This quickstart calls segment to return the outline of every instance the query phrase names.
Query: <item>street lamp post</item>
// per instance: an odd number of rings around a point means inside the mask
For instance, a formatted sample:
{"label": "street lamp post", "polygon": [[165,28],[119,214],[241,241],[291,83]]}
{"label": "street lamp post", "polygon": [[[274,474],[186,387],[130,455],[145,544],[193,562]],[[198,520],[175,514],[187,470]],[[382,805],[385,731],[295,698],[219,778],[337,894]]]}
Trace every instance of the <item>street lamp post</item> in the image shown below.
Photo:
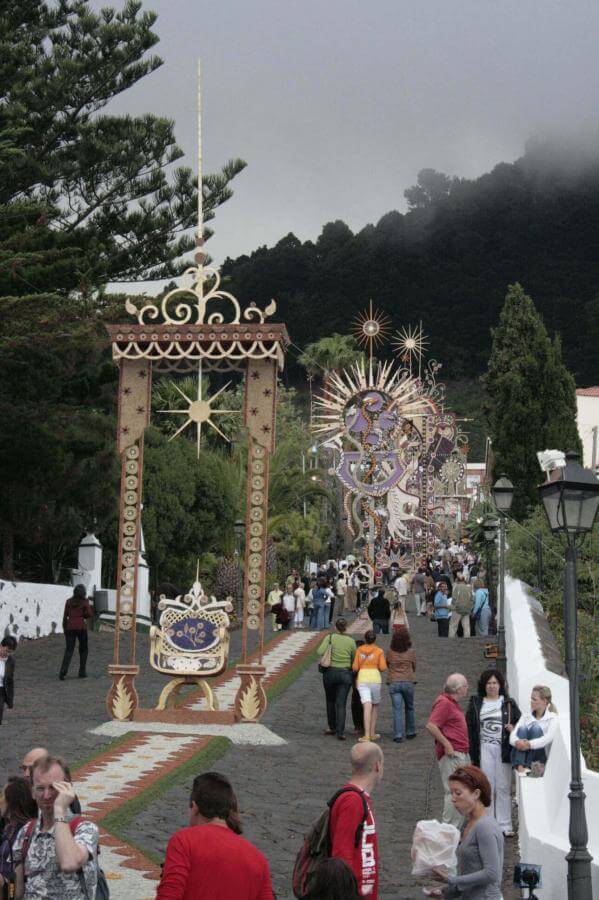
{"label": "street lamp post", "polygon": [[539,492],[552,532],[566,539],[566,555],[564,593],[565,662],[569,681],[571,775],[569,798],[570,804],[569,832],[570,850],[566,858],[568,867],[568,900],[592,900],[591,856],[587,849],[588,835],[585,810],[585,797],[581,775],[578,650],[577,643],[577,605],[576,542],[592,531],[599,506],[599,481],[593,473],[580,465],[578,453],[566,453],[565,466],[552,470],[548,481],[539,487]]}
{"label": "street lamp post", "polygon": [[492,547],[496,540],[499,526],[499,521],[488,516],[483,523],[483,532],[486,543],[486,559],[487,581],[490,597],[493,601],[492,572]]}
{"label": "street lamp post", "polygon": [[505,608],[505,539],[506,517],[511,507],[514,493],[514,486],[506,475],[501,475],[492,488],[492,495],[494,503],[499,514],[500,532],[499,559],[499,583],[497,617],[497,667],[502,675],[506,676]]}

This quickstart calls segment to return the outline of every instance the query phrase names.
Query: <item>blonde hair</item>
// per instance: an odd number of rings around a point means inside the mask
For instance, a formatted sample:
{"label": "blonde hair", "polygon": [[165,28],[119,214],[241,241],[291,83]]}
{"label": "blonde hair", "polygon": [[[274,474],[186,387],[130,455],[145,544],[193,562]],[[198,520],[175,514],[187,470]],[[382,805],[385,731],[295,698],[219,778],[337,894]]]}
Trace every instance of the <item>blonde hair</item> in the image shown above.
{"label": "blonde hair", "polygon": [[552,702],[552,694],[551,690],[548,686],[542,685],[535,685],[532,689],[532,693],[537,693],[542,700],[548,701],[548,707],[551,712],[557,713],[557,710],[555,706]]}

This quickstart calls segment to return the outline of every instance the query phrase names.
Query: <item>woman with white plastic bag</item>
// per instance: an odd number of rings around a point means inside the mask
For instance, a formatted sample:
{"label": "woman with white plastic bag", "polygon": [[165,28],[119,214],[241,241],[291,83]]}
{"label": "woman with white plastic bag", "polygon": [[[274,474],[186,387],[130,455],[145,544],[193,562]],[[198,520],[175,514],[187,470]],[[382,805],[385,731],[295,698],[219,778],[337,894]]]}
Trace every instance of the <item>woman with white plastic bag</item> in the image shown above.
{"label": "woman with white plastic bag", "polygon": [[436,879],[445,883],[447,887],[429,892],[429,896],[448,898],[462,898],[466,900],[502,900],[501,884],[502,880],[504,845],[504,836],[495,819],[489,811],[492,799],[491,786],[485,774],[477,766],[468,765],[459,768],[449,776],[452,802],[457,810],[466,820],[461,832],[461,838],[457,850],[457,875],[448,874],[444,867],[434,867],[433,874]]}
{"label": "woman with white plastic bag", "polygon": [[460,837],[460,832],[454,825],[433,820],[420,820],[416,825],[413,836],[411,854],[413,875],[432,875],[435,868],[443,867],[449,872],[455,872],[457,868],[457,859],[456,852]]}

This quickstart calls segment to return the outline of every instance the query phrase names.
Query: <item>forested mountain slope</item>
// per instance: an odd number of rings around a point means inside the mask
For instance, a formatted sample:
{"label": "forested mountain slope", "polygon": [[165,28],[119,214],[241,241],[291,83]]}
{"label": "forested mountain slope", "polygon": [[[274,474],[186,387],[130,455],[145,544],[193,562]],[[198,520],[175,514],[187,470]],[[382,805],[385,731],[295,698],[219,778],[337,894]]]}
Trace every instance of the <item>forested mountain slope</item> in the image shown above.
{"label": "forested mountain slope", "polygon": [[599,143],[580,145],[565,141],[530,141],[523,156],[512,164],[501,163],[477,180],[453,179],[431,170],[422,170],[416,186],[405,192],[410,209],[405,215],[393,210],[355,234],[341,220],[326,224],[316,242],[300,241],[290,233],[271,248],[261,247],[248,256],[224,262],[223,271],[238,296],[261,303],[275,297],[279,303],[278,318],[286,322],[293,341],[302,347],[328,333],[349,331],[351,319],[372,300],[392,316],[394,326],[421,321],[431,340],[431,353],[443,363],[443,377],[450,379],[475,378],[485,370],[491,342],[490,329],[496,324],[508,284],[519,281],[532,297],[549,331],[562,334],[565,360],[580,385],[596,382],[599,335]]}

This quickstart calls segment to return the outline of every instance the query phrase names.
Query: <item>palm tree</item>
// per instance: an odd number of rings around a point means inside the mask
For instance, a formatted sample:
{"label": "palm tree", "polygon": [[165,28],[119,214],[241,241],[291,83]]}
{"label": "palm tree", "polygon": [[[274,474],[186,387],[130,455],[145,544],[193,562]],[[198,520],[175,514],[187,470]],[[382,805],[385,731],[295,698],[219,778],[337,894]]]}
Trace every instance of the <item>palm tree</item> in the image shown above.
{"label": "palm tree", "polygon": [[306,368],[309,376],[314,377],[321,374],[325,382],[332,372],[337,372],[361,360],[363,356],[362,351],[358,348],[356,340],[352,335],[343,335],[335,333],[330,336],[322,338],[316,342],[307,346],[299,358],[299,363]]}

